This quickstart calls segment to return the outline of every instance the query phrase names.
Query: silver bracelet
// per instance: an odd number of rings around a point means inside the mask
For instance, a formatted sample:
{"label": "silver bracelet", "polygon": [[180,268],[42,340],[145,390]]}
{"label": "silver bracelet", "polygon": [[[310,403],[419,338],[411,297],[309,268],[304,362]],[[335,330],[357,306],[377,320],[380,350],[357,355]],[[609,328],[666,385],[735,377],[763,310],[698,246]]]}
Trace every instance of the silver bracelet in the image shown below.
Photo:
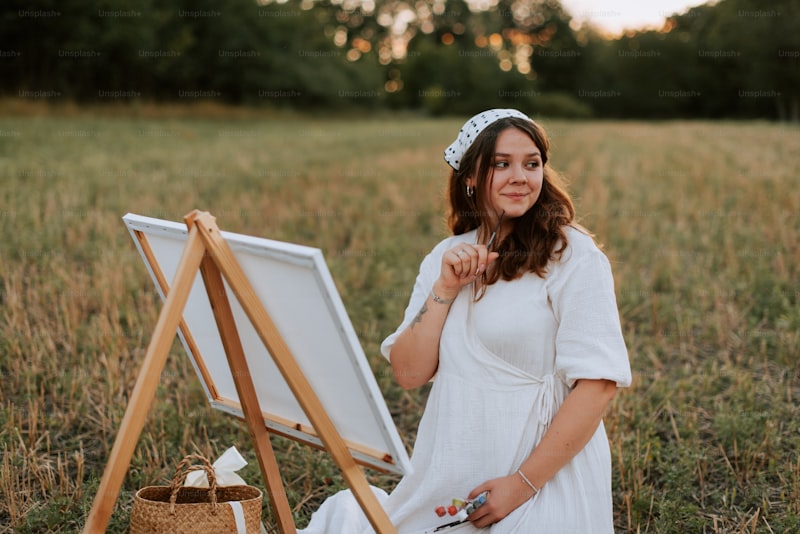
{"label": "silver bracelet", "polygon": [[431,294],[434,301],[438,303],[448,305],[453,303],[456,299],[455,297],[451,299],[444,299],[440,297],[431,289]]}
{"label": "silver bracelet", "polygon": [[534,495],[538,494],[539,490],[521,471],[522,470],[518,469],[517,472],[526,484],[534,491]]}

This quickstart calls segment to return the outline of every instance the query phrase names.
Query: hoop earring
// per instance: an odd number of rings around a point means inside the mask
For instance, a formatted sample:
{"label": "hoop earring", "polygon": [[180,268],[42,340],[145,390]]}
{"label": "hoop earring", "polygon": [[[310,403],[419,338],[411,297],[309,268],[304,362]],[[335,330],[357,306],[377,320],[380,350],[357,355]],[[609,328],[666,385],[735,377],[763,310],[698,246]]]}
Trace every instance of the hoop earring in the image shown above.
{"label": "hoop earring", "polygon": [[466,195],[468,198],[473,196],[474,192],[474,188],[468,185],[466,187]]}

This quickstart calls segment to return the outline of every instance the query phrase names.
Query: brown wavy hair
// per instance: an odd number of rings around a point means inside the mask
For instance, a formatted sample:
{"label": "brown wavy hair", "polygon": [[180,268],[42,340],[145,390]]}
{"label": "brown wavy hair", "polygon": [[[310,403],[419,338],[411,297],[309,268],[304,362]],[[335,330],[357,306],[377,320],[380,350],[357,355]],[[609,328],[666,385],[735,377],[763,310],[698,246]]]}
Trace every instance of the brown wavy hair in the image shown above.
{"label": "brown wavy hair", "polygon": [[[541,192],[535,204],[522,216],[514,220],[513,230],[494,248],[500,255],[493,268],[484,273],[481,283],[476,285],[476,297],[480,298],[482,291],[477,290],[500,280],[513,280],[530,271],[543,278],[550,259],[558,260],[567,246],[566,226],[575,224],[575,211],[573,203],[560,176],[547,165],[550,145],[545,131],[535,123],[521,118],[509,117],[497,120],[480,133],[461,159],[460,170],[452,170],[449,180],[449,196],[451,210],[448,217],[448,225],[455,236],[478,228],[478,242],[485,243],[493,229],[490,215],[494,215],[485,194],[487,181],[493,180],[493,166],[496,143],[500,133],[508,128],[516,128],[529,136],[540,151],[543,165],[543,182]],[[470,198],[466,194],[466,180],[471,177],[475,180],[474,193]]]}

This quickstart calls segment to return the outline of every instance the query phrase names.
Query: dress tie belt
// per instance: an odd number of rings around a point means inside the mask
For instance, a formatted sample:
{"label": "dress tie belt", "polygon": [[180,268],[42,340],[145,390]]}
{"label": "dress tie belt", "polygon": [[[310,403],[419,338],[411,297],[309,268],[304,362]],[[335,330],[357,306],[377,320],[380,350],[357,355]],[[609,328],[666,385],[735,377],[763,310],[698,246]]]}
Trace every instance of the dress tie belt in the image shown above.
{"label": "dress tie belt", "polygon": [[560,404],[556,396],[556,378],[554,374],[550,374],[535,380],[535,385],[538,386],[535,400],[532,409],[536,414],[540,424],[546,427],[550,424]]}

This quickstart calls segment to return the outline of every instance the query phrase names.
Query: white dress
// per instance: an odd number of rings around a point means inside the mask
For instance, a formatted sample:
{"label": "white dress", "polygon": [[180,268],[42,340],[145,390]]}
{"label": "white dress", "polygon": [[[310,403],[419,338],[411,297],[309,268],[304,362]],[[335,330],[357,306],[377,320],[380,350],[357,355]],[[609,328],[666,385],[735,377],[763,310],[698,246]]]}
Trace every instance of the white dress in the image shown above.
{"label": "white dress", "polygon": [[[412,457],[413,473],[405,476],[390,495],[373,488],[400,534],[420,534],[450,521],[435,514],[436,505],[447,505],[455,497],[464,499],[473,488],[488,480],[514,473],[538,444],[576,379],[609,379],[621,387],[630,386],[631,372],[621,331],[609,261],[589,236],[571,227],[567,229],[568,246],[560,262],[551,262],[545,279],[531,273],[511,282],[501,281],[488,287],[483,298],[473,303],[471,285],[464,288],[451,307],[441,335],[438,368],[420,425]],[[483,532],[494,534],[545,533],[613,533],[611,455],[602,422],[589,443],[542,488],[539,494],[490,527],[478,530],[468,523],[454,529],[460,534]],[[313,516],[304,534],[364,534],[374,532],[348,490],[330,497]],[[381,344],[382,354],[387,358],[398,335],[414,320],[440,273],[442,253],[459,243],[475,243],[475,231],[442,240],[423,261],[401,326]]]}

